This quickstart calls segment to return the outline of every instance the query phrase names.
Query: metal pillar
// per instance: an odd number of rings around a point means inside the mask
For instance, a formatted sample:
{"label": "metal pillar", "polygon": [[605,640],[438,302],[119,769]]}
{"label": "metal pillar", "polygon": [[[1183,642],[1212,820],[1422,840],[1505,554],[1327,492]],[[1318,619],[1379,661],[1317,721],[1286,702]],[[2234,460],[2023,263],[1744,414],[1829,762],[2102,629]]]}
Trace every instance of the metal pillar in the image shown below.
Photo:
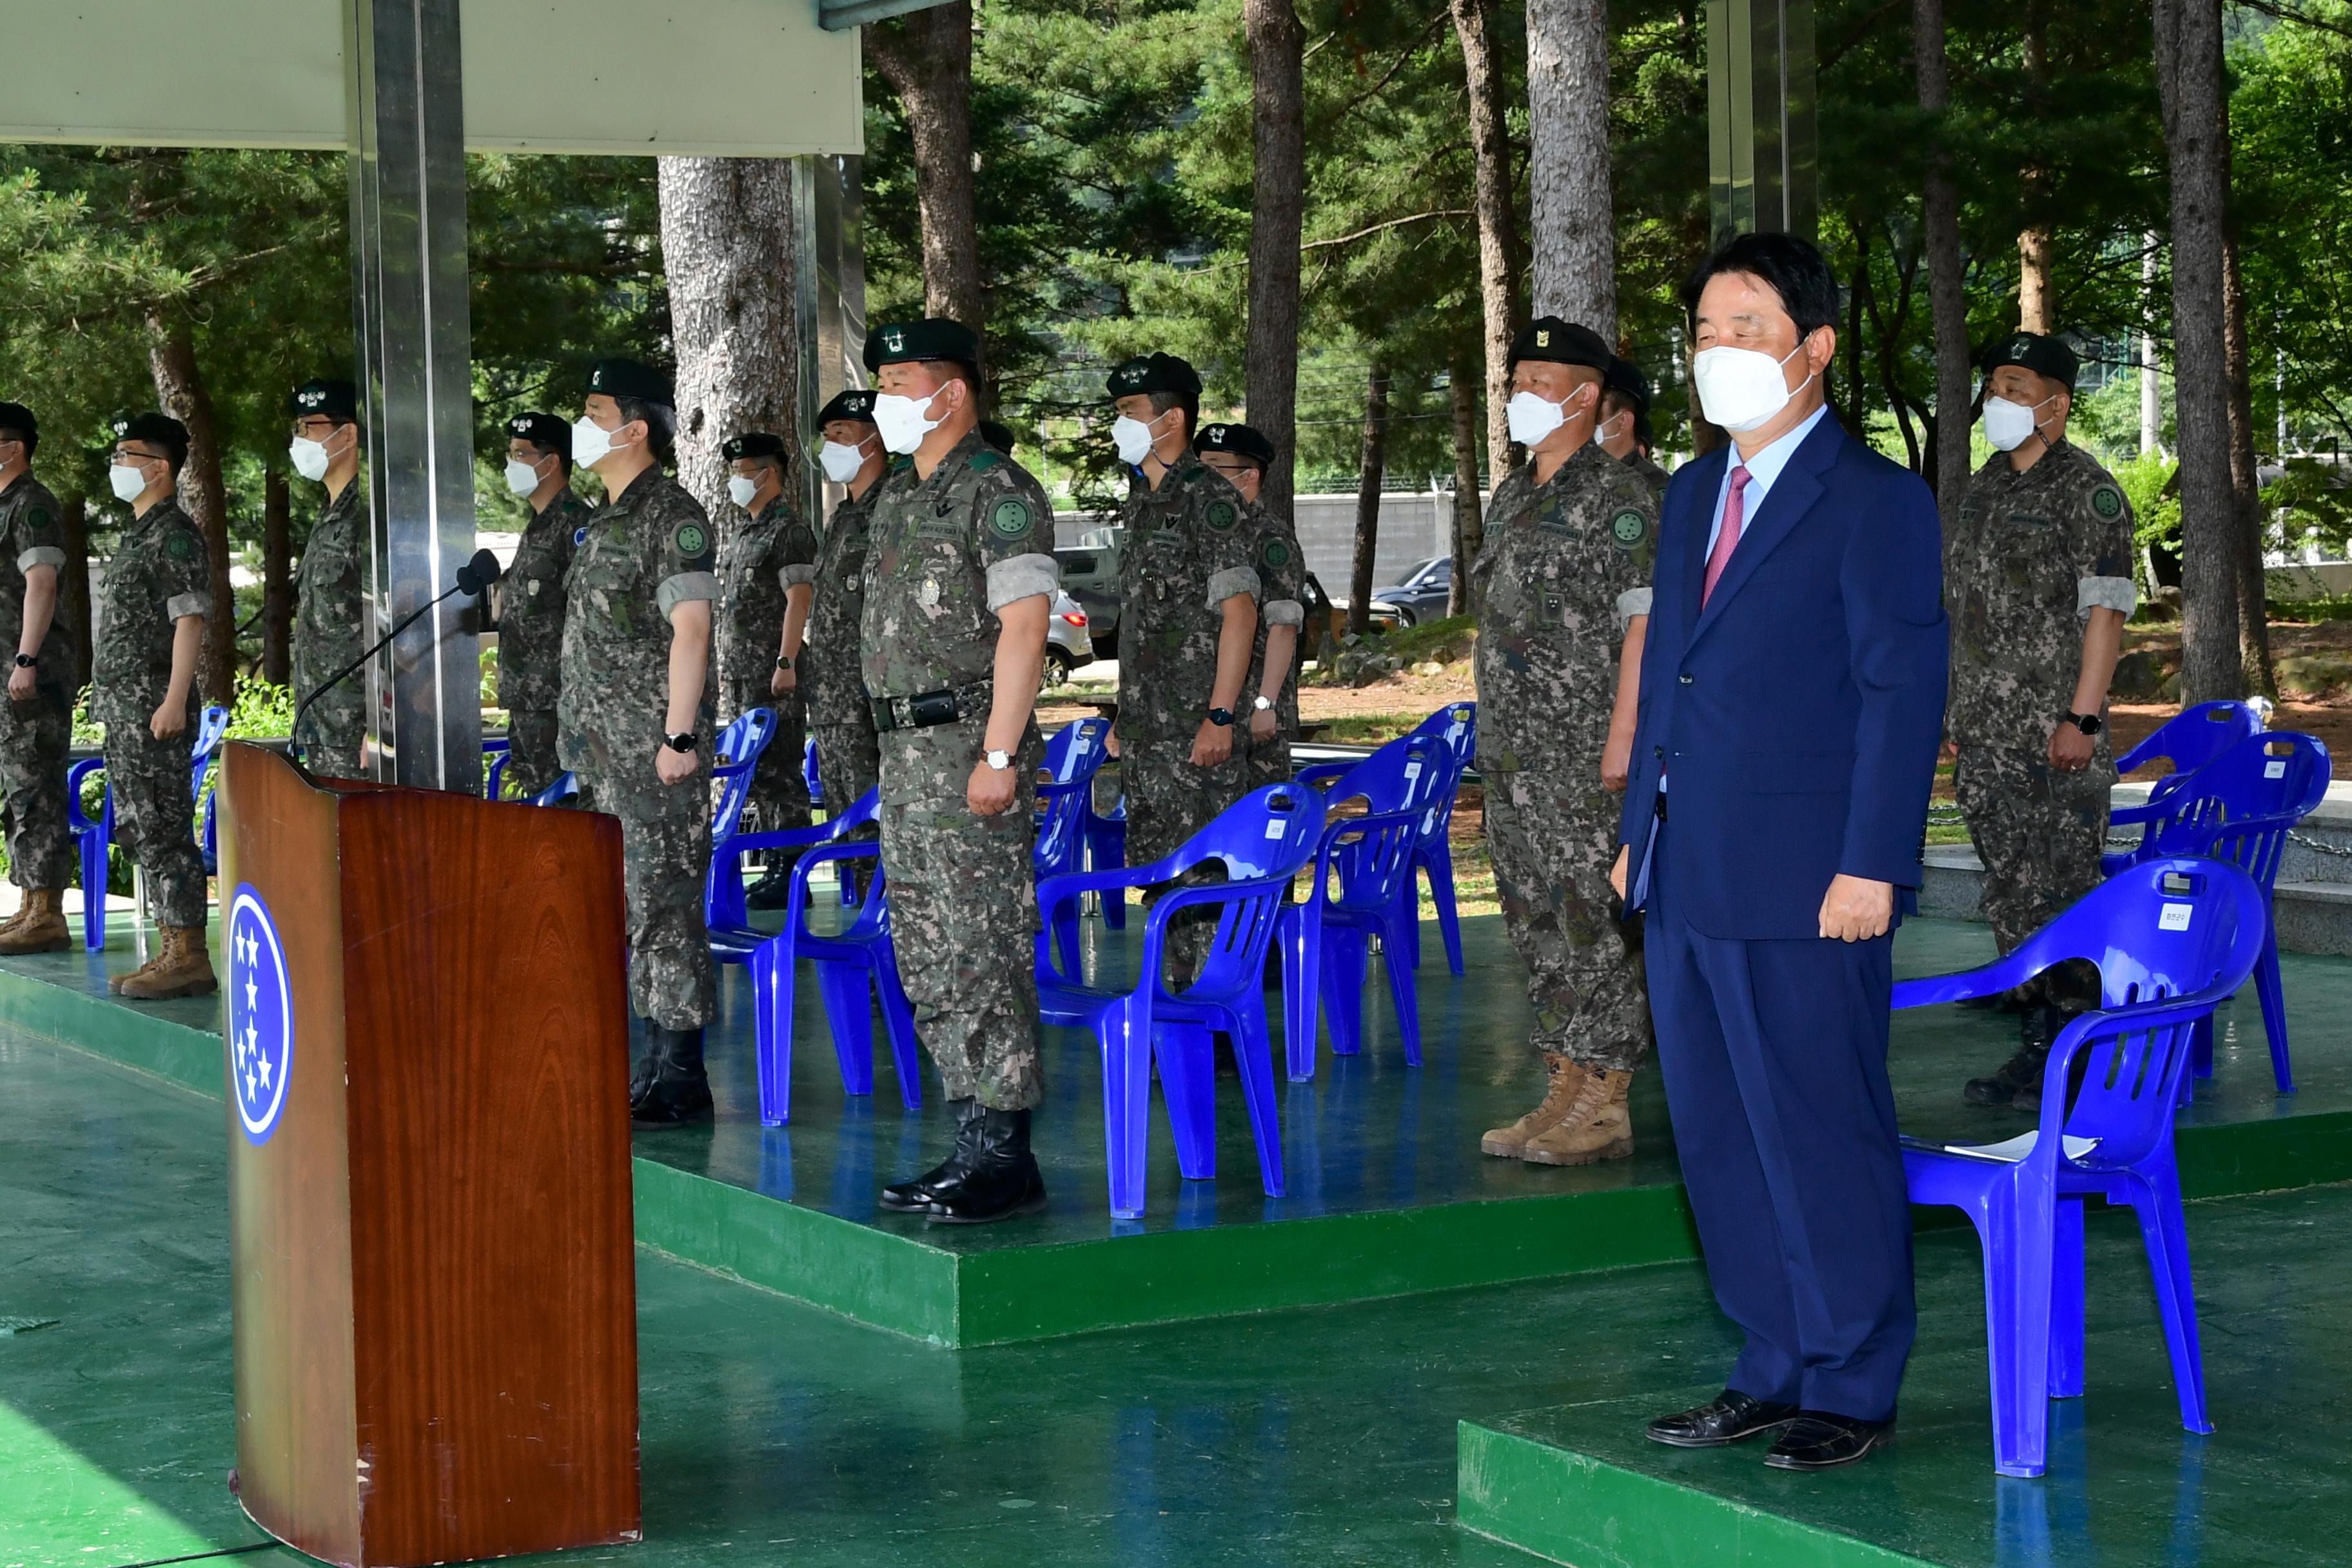
{"label": "metal pillar", "polygon": [[793,166],[795,304],[798,350],[796,414],[812,459],[800,467],[804,516],[824,517],[846,490],[825,480],[814,458],[816,413],[840,390],[866,384],[862,357],[866,332],[863,268],[861,160],[857,155],[818,154],[795,159]]}
{"label": "metal pillar", "polygon": [[1717,247],[1741,232],[1784,232],[1815,239],[1818,217],[1813,0],[1706,0],[1706,17],[1712,231]]}
{"label": "metal pillar", "polygon": [[[459,18],[457,0],[344,0],[352,249],[359,377],[364,406],[372,520],[371,638],[446,589],[476,548]],[[444,602],[378,655],[370,674],[369,728],[379,780],[470,792],[480,787],[479,641],[468,616],[472,603],[462,595]]]}

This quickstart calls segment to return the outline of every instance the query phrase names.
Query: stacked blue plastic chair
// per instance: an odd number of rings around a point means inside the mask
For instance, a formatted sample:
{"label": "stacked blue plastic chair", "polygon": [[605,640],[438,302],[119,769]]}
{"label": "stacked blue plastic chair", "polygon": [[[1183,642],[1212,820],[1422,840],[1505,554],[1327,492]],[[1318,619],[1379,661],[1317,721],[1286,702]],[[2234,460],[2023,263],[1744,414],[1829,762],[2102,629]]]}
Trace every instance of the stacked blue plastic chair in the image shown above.
{"label": "stacked blue plastic chair", "polygon": [[803,765],[803,783],[813,809],[824,809],[824,795],[815,739],[812,735],[804,741]]}
{"label": "stacked blue plastic chair", "polygon": [[[1087,867],[1092,870],[1118,869],[1126,866],[1126,801],[1123,793],[1107,811],[1097,811],[1089,791],[1085,826]],[[1102,917],[1108,929],[1125,930],[1127,910],[1123,893],[1105,892],[1099,900]]]}
{"label": "stacked blue plastic chair", "polygon": [[567,770],[559,775],[547,788],[526,803],[532,805],[544,807],[556,805],[576,798],[578,794],[576,773]]}
{"label": "stacked blue plastic chair", "polygon": [[[1415,876],[1409,879],[1401,895],[1415,908],[1408,945],[1403,950],[1406,961],[1417,967],[1421,957],[1418,904],[1418,878],[1425,873],[1452,974],[1465,973],[1449,827],[1462,780],[1475,754],[1475,703],[1460,703],[1437,710],[1425,718],[1410,734],[1434,738],[1441,742],[1440,765],[1446,771],[1437,784],[1421,827],[1415,850]],[[1357,764],[1349,760],[1312,764],[1295,773],[1300,782],[1321,786],[1346,776]]]}
{"label": "stacked blue plastic chair", "polygon": [[[1033,873],[1037,879],[1085,869],[1095,781],[1106,760],[1109,721],[1098,716],[1067,724],[1048,740],[1042,766],[1048,778],[1037,785]],[[1065,910],[1060,923],[1051,929],[1064,964],[1072,973],[1079,972],[1078,912],[1075,904]]]}
{"label": "stacked blue plastic chair", "polygon": [[[904,1105],[918,1110],[922,1102],[914,1017],[897,968],[888,923],[885,878],[876,839],[859,834],[875,821],[879,795],[871,791],[828,827],[833,839],[803,848],[793,865],[782,930],[755,949],[750,962],[754,997],[755,1054],[761,1121],[771,1127],[789,1122],[797,963],[803,958],[814,963],[846,1094],[862,1097],[873,1093],[871,998],[878,995]],[[824,935],[809,928],[812,873],[820,866],[833,865],[843,886],[853,885],[848,865],[858,860],[875,861],[863,898],[841,931]]]}
{"label": "stacked blue plastic chair", "polygon": [[[1353,1056],[1361,1050],[1364,987],[1371,937],[1381,937],[1399,1033],[1408,1067],[1422,1063],[1416,973],[1411,959],[1412,931],[1419,923],[1414,885],[1417,849],[1424,820],[1448,774],[1443,741],[1417,731],[1388,743],[1349,769],[1326,796],[1327,818],[1312,865],[1313,878],[1302,901],[1284,908],[1276,932],[1283,961],[1287,1069],[1292,1081],[1307,1081],[1316,1068],[1318,1013],[1328,1015],[1334,1055]],[[1341,816],[1328,814],[1351,799],[1364,802],[1366,815]]]}
{"label": "stacked blue plastic chair", "polygon": [[[115,814],[110,787],[95,818],[89,815],[82,802],[82,789],[87,779],[104,773],[103,757],[94,757],[69,764],[66,784],[68,828],[76,838],[79,858],[86,951],[99,952],[106,945],[105,912],[109,854]],[[230,721],[227,708],[213,705],[203,710],[192,750],[191,800],[202,808],[194,831],[207,870],[216,868],[216,819],[205,784],[215,756]]]}
{"label": "stacked blue plastic chair", "polygon": [[488,736],[482,740],[482,750],[486,762],[482,798],[494,801],[499,798],[504,774],[510,759],[510,736]]}
{"label": "stacked blue plastic chair", "polygon": [[1961,1207],[1979,1230],[1984,1258],[1995,1463],[2001,1475],[2039,1477],[2046,1466],[2048,1400],[2084,1393],[2084,1205],[2092,1196],[2133,1208],[2142,1231],[2185,1428],[2208,1433],[2195,1307],[2175,1152],[2174,1108],[2198,1027],[2247,979],[2263,950],[2268,925],[2263,893],[2241,869],[2217,861],[2159,858],[2126,870],[2088,894],[1999,963],[1969,973],[1899,983],[1893,993],[1896,1008],[1996,996],[2065,959],[2089,959],[2101,966],[2105,1007],[2072,1020],[2058,1036],[2047,1062],[2036,1131],[1995,1146],[1939,1145],[1906,1139],[1903,1155],[1912,1203]]}
{"label": "stacked blue plastic chair", "polygon": [[[2173,772],[2154,783],[2149,803],[2111,811],[2110,829],[2147,824],[2162,816],[2161,801],[2182,786],[2191,772],[2214,760],[2247,737],[2263,732],[2263,718],[2252,705],[2232,700],[2200,703],[2173,717],[2116,761],[2116,772],[2126,774],[2158,760],[2169,763]],[[2138,853],[2137,848],[2103,855],[2103,868],[2109,874],[2134,862]]]}
{"label": "stacked blue plastic chair", "polygon": [[[1142,1215],[1151,1069],[1156,1058],[1181,1173],[1190,1181],[1215,1177],[1213,1033],[1230,1037],[1258,1154],[1264,1192],[1277,1198],[1286,1192],[1263,984],[1264,966],[1286,890],[1314,850],[1325,819],[1322,800],[1313,790],[1290,783],[1264,786],[1218,816],[1175,853],[1146,867],[1076,872],[1049,879],[1036,891],[1048,931],[1064,905],[1075,906],[1086,894],[1171,883],[1209,860],[1223,863],[1228,881],[1173,888],[1158,897],[1148,912],[1138,981],[1129,993],[1094,987],[1055,967],[1052,942],[1041,931],[1036,948],[1036,977],[1043,1017],[1049,1022],[1093,1029],[1103,1060],[1108,1200],[1115,1217]],[[1169,922],[1183,910],[1218,909],[1218,922],[1201,976],[1177,992],[1165,980]]]}
{"label": "stacked blue plastic chair", "polygon": [[[2246,872],[2263,891],[2265,938],[2254,977],[2278,1092],[2294,1092],[2289,1043],[2270,902],[2289,830],[2322,802],[2332,773],[2326,744],[2313,737],[2293,732],[2261,732],[2241,740],[2182,778],[2179,785],[2147,808],[2145,836],[2135,860],[2194,854],[2225,861]],[[2210,1029],[2200,1037],[2195,1070],[2198,1077],[2211,1076]]]}
{"label": "stacked blue plastic chair", "polygon": [[753,774],[774,731],[776,721],[772,708],[749,709],[725,728],[714,746],[713,779],[720,786],[712,827],[713,849],[706,878],[705,912],[713,956],[720,963],[745,963],[769,934],[750,925],[742,876],[742,861],[762,848],[797,847],[830,839],[834,826],[752,834],[740,831]]}

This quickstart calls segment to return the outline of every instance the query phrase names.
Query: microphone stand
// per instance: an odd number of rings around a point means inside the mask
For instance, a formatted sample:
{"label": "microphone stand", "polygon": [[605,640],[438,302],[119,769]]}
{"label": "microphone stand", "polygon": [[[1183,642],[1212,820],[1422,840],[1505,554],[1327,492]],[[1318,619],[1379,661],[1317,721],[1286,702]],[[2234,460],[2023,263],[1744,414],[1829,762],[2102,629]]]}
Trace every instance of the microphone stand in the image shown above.
{"label": "microphone stand", "polygon": [[303,763],[303,749],[299,733],[310,709],[324,695],[366,664],[378,652],[436,606],[459,594],[479,594],[486,591],[488,584],[471,588],[462,581],[409,614],[359,656],[314,689],[298,709],[289,733],[289,749],[297,764]]}

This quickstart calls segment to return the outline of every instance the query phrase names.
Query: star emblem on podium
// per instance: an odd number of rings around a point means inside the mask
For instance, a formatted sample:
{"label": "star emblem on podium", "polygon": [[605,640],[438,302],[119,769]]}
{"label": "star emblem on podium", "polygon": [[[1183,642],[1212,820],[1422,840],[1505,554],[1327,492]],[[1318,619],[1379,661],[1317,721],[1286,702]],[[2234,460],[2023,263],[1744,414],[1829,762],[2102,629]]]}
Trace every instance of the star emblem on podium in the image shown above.
{"label": "star emblem on podium", "polygon": [[226,933],[228,963],[227,1057],[231,1093],[246,1139],[256,1146],[265,1144],[276,1130],[286,1103],[294,1034],[289,977],[279,936],[264,900],[249,885],[240,885],[231,901]]}

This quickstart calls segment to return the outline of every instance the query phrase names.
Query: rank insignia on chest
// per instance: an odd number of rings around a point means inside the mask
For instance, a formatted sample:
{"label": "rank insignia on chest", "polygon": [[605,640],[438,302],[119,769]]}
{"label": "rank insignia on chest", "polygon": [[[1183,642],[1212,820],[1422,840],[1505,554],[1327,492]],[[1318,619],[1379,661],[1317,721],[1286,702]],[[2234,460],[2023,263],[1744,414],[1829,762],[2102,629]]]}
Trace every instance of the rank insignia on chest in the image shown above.
{"label": "rank insignia on chest", "polygon": [[937,608],[940,601],[940,588],[936,579],[925,579],[916,595],[918,602],[926,609]]}
{"label": "rank insignia on chest", "polygon": [[843,586],[845,593],[853,595],[860,593],[862,588],[862,580],[857,574],[851,574],[844,579]]}

